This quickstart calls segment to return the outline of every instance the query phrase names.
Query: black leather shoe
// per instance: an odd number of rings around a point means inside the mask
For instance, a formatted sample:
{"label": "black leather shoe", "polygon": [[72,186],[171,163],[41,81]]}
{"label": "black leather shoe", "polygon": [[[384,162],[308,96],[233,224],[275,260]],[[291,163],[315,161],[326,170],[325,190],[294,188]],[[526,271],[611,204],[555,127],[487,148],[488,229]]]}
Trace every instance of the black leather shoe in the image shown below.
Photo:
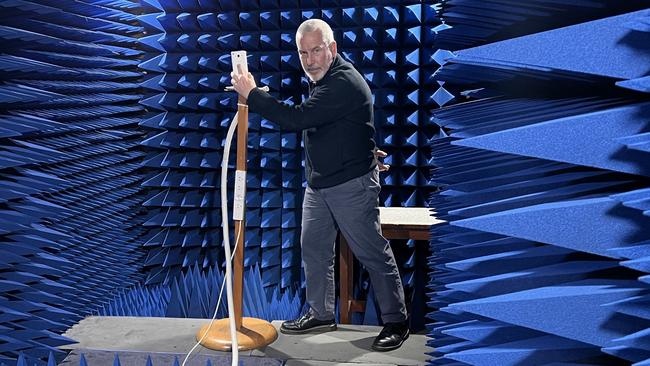
{"label": "black leather shoe", "polygon": [[326,320],[317,320],[309,310],[307,313],[297,319],[283,322],[280,328],[281,332],[287,334],[300,334],[315,331],[319,331],[323,332],[336,330],[337,326],[334,319]]}
{"label": "black leather shoe", "polygon": [[393,350],[399,348],[408,337],[409,335],[408,321],[392,323],[386,323],[381,331],[372,344],[372,350],[383,352]]}

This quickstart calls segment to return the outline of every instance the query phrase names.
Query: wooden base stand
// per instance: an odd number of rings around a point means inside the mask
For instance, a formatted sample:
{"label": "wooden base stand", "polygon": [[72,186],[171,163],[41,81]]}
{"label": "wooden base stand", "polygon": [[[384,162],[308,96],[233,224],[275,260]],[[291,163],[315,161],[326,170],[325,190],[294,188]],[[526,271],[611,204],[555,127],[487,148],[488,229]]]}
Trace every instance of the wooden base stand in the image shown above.
{"label": "wooden base stand", "polygon": [[[242,325],[237,332],[238,348],[240,351],[260,348],[269,344],[276,340],[278,336],[276,329],[267,321],[255,318],[242,317]],[[215,321],[208,331],[209,323],[203,326],[197,333],[196,338],[198,342],[207,331],[207,336],[200,343],[205,347],[213,350],[224,351],[232,351],[229,323],[229,319],[226,318]]]}

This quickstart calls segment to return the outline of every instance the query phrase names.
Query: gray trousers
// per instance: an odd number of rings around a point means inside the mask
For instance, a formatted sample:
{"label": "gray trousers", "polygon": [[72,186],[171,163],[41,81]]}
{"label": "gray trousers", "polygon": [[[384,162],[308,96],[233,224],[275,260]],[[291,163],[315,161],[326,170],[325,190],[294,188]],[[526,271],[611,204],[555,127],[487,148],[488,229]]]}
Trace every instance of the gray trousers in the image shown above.
{"label": "gray trousers", "polygon": [[407,318],[403,287],[393,253],[388,241],[382,236],[379,219],[378,198],[380,188],[378,168],[368,173],[336,186],[318,189],[306,187],[303,205],[301,238],[302,258],[306,280],[306,298],[316,318],[320,320],[334,319],[335,306],[335,283],[334,279],[335,243],[337,228],[341,230],[355,256],[368,270],[383,322],[401,322]]}

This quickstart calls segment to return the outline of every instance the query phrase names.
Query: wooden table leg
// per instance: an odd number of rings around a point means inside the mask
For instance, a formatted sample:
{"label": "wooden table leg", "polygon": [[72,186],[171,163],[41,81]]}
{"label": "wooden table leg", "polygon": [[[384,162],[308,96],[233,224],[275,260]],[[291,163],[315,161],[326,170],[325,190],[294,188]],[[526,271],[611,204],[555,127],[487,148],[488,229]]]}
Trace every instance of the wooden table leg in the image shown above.
{"label": "wooden table leg", "polygon": [[339,306],[339,319],[341,324],[350,324],[350,303],[352,299],[353,283],[354,259],[351,251],[343,235],[339,233],[339,299],[340,297]]}
{"label": "wooden table leg", "polygon": [[356,312],[361,313],[365,312],[366,301],[354,299],[353,295],[354,287],[354,267],[355,261],[353,253],[343,235],[339,232],[339,309],[340,315],[339,319],[341,324],[351,324],[351,314]]}

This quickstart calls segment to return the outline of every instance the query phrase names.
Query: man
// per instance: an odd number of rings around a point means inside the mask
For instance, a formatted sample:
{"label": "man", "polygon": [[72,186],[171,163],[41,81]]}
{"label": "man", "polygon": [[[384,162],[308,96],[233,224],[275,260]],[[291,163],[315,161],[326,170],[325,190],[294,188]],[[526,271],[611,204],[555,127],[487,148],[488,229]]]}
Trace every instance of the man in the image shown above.
{"label": "man", "polygon": [[380,189],[374,132],[372,95],[366,82],[353,66],[338,55],[332,31],[328,24],[318,18],[302,22],[297,31],[296,40],[302,66],[310,81],[310,97],[298,106],[288,106],[258,88],[251,74],[232,73],[232,83],[235,90],[248,101],[249,109],[276,123],[284,130],[302,130],[305,149],[305,165],[308,184],[304,195],[301,237],[302,257],[306,280],[306,298],[311,309],[300,318],[284,322],[281,327],[282,333],[295,334],[318,330],[335,330],[335,293],[334,272],[335,242],[337,228],[341,230],[354,254],[368,270],[385,326],[373,342],[372,349],[379,351],[389,351],[400,347],[409,334],[403,288],[393,253],[388,242],[382,235],[379,221],[378,196]]}

